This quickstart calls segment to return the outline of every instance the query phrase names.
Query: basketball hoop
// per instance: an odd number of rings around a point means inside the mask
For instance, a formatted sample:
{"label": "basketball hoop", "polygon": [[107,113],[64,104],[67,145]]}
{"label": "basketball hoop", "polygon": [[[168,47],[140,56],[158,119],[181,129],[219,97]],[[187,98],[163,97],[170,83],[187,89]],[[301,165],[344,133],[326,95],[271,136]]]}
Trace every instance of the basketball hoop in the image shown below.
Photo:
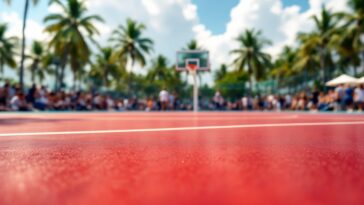
{"label": "basketball hoop", "polygon": [[187,68],[190,73],[196,73],[197,69],[198,66],[195,64],[189,64],[188,63]]}
{"label": "basketball hoop", "polygon": [[186,73],[192,75],[193,79],[193,106],[194,112],[198,112],[199,108],[198,89],[199,89],[197,72],[206,71],[210,71],[209,53],[208,51],[196,50],[188,50],[186,51],[178,51],[177,53],[176,70],[179,71],[188,72]]}

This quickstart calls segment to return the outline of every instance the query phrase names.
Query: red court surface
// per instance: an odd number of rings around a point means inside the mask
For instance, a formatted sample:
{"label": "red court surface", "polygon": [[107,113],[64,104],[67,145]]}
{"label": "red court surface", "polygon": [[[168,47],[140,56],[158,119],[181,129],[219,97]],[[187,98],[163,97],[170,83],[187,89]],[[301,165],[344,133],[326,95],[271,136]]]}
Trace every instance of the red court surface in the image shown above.
{"label": "red court surface", "polygon": [[5,114],[0,114],[0,205],[70,204],[74,205],[107,204],[146,205],[219,204],[223,205],[262,204],[299,204],[312,205],[327,204],[364,205],[364,115],[273,113],[125,113],[45,114]]}

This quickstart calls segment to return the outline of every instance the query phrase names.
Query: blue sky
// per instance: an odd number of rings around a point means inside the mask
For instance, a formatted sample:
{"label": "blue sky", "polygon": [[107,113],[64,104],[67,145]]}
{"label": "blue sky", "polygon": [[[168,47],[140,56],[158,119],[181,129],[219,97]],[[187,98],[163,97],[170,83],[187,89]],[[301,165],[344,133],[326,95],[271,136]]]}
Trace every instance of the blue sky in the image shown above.
{"label": "blue sky", "polygon": [[[239,2],[239,0],[192,0],[193,3],[197,5],[198,9],[197,10],[200,21],[204,24],[215,34],[220,34],[225,32],[227,22],[229,22],[230,18],[230,12],[232,8],[236,6]],[[34,7],[30,10],[30,17],[35,20],[41,22],[43,18],[46,14],[47,8],[47,1],[41,0],[41,2],[38,6]],[[0,12],[7,11],[15,11],[20,14],[22,14],[24,0],[13,0],[12,6],[7,6],[0,0]],[[285,6],[297,5],[301,7],[302,11],[305,11],[308,7],[308,0],[282,0]]]}
{"label": "blue sky", "polygon": [[[230,21],[230,12],[232,8],[236,6],[239,2],[239,0],[192,0],[198,7],[198,14],[201,21],[203,23],[216,34],[219,34],[225,32],[226,23]],[[304,12],[308,7],[308,0],[283,0],[284,5],[286,6],[299,5]]]}

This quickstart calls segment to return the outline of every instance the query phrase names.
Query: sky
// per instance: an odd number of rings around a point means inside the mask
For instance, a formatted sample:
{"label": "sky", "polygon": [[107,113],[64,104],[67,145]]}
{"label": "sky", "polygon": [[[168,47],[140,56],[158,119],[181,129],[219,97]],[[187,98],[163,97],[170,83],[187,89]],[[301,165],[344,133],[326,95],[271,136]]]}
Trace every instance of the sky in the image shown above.
{"label": "sky", "polygon": [[[110,34],[117,25],[125,23],[126,18],[130,17],[145,24],[148,28],[145,35],[153,39],[155,43],[155,48],[151,58],[161,53],[170,59],[171,64],[174,60],[176,51],[182,48],[192,39],[197,39],[200,46],[210,51],[212,68],[216,69],[223,63],[230,64],[232,59],[229,51],[238,47],[236,37],[245,30],[249,28],[260,29],[265,37],[271,40],[273,44],[265,48],[273,57],[277,56],[285,45],[294,46],[297,33],[313,30],[313,24],[310,17],[319,13],[323,4],[333,11],[348,10],[346,0],[131,0],[86,0],[90,14],[99,14],[104,18],[106,23],[97,25],[102,34],[97,38],[102,44],[107,45]],[[41,4],[30,9],[27,34],[30,40],[37,39],[41,41],[49,37],[43,32],[44,25],[42,19],[50,12],[58,12],[59,8],[48,6],[45,0],[41,0]],[[12,6],[7,6],[0,0],[0,22],[5,22],[9,24],[9,35],[21,35],[21,19],[24,0],[13,0]]]}

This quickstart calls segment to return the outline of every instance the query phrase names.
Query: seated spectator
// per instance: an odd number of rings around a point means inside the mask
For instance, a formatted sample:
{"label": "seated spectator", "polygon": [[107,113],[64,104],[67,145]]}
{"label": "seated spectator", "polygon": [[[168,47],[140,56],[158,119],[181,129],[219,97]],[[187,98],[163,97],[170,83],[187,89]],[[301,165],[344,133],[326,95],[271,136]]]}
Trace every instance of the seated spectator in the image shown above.
{"label": "seated spectator", "polygon": [[27,102],[24,94],[20,91],[18,91],[18,93],[11,98],[10,102],[11,110],[14,111],[30,111],[30,107]]}
{"label": "seated spectator", "polygon": [[362,85],[364,84],[360,85],[355,89],[354,94],[354,98],[355,104],[359,111],[364,111],[364,85]]}

